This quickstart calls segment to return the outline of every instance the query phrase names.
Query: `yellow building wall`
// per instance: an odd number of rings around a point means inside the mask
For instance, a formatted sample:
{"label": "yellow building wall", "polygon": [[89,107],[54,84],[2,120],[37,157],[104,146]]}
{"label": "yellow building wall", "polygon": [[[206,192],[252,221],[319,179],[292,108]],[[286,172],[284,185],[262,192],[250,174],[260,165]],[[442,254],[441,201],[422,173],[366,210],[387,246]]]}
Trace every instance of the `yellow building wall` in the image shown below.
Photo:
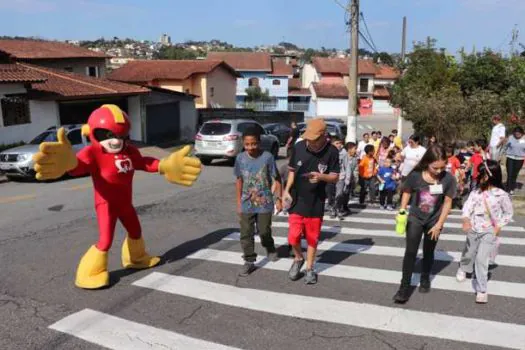
{"label": "yellow building wall", "polygon": [[[198,96],[194,99],[196,108],[210,108],[212,102],[217,103],[226,108],[236,108],[236,77],[222,67],[220,67],[207,74],[197,74],[186,80],[160,80],[158,86],[165,89],[192,94]],[[213,91],[213,97],[211,95]]]}

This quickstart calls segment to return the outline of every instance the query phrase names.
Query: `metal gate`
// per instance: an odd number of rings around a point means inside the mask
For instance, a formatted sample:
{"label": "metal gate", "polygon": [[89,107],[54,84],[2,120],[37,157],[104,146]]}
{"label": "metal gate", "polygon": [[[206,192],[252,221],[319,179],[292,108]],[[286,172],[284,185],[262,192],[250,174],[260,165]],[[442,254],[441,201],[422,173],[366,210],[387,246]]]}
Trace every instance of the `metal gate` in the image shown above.
{"label": "metal gate", "polygon": [[146,110],[146,129],[147,143],[150,144],[169,143],[178,140],[180,136],[180,109],[179,102],[170,102],[161,104],[147,105]]}

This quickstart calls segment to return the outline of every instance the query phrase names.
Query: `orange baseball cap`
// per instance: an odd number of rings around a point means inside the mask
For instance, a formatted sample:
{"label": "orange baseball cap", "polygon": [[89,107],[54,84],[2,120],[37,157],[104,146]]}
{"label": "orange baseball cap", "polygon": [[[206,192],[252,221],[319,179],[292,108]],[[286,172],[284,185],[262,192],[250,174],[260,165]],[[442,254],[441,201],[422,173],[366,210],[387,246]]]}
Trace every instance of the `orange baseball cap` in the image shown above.
{"label": "orange baseball cap", "polygon": [[305,131],[302,136],[303,139],[311,141],[314,141],[323,136],[326,134],[326,129],[327,129],[325,121],[321,118],[311,119],[307,124],[307,126]]}

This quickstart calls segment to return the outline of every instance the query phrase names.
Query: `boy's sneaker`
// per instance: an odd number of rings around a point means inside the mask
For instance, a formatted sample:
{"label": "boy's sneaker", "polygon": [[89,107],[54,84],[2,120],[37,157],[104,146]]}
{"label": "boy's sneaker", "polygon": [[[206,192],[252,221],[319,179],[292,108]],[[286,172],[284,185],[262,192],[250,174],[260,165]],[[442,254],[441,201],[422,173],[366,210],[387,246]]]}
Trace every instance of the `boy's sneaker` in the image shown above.
{"label": "boy's sneaker", "polygon": [[458,268],[458,270],[456,274],[456,280],[459,282],[463,282],[465,281],[467,277],[466,272],[465,272],[460,268]]}
{"label": "boy's sneaker", "polygon": [[392,206],[388,206],[386,209],[389,211],[393,211],[396,209]]}
{"label": "boy's sneaker", "polygon": [[317,282],[317,273],[312,269],[310,270],[306,270],[305,279],[304,278],[305,284],[316,284]]}
{"label": "boy's sneaker", "polygon": [[294,281],[298,280],[300,275],[301,269],[304,263],[304,259],[300,260],[299,261],[294,259],[293,263],[289,271],[289,278],[293,281]]}
{"label": "boy's sneaker", "polygon": [[267,257],[269,261],[274,262],[278,261],[279,259],[277,252],[275,250],[273,251],[267,251]]}
{"label": "boy's sneaker", "polygon": [[476,297],[476,303],[482,304],[486,304],[488,301],[488,294],[486,293],[477,292]]}
{"label": "boy's sneaker", "polygon": [[245,262],[244,264],[239,272],[239,276],[244,277],[248,276],[249,275],[255,270],[255,266],[253,262]]}
{"label": "boy's sneaker", "polygon": [[337,217],[337,213],[335,209],[331,208],[333,209],[330,209],[330,215],[329,213],[330,218],[334,219],[335,218]]}
{"label": "boy's sneaker", "polygon": [[339,211],[341,212],[338,212],[337,216],[339,220],[344,220],[345,216],[343,212]]}

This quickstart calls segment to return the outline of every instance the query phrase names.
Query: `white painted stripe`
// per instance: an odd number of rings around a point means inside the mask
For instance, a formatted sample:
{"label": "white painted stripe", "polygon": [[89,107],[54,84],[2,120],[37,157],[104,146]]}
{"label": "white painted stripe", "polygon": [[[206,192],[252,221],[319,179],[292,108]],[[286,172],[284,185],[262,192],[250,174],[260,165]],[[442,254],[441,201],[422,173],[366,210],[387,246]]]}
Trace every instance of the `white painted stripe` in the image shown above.
{"label": "white painted stripe", "polygon": [[[401,271],[397,271],[336,264],[320,263],[315,264],[317,271],[320,275],[341,278],[392,284],[399,285],[402,275]],[[193,254],[186,257],[190,259],[196,259],[223,263],[227,264],[242,265],[244,262],[240,253],[229,251],[224,251],[209,249],[203,249]],[[489,285],[489,294],[524,299],[525,299],[525,284],[490,280]],[[432,277],[432,288],[450,291],[455,291],[469,293],[474,293],[470,282],[458,283],[454,277],[437,275]],[[258,257],[256,265],[262,268],[279,271],[288,271],[292,263],[292,259],[282,258],[276,262],[270,262],[264,257]],[[420,280],[420,273],[414,273],[412,279],[412,285],[417,286]]]}
{"label": "white painted stripe", "polygon": [[[380,209],[353,209],[351,210],[358,213],[353,215],[367,214],[392,215],[397,215],[398,211],[397,210],[391,211]],[[449,214],[447,218],[450,219],[457,219],[461,220],[462,219],[462,215],[454,214]],[[329,218],[329,216],[325,216],[325,218]]]}
{"label": "white painted stripe", "polygon": [[142,350],[147,350],[156,349],[160,350],[171,349],[186,349],[191,350],[195,349],[234,350],[239,348],[235,348],[182,335],[177,333],[130,321],[89,309],[85,309],[81,311],[64,318],[49,327],[51,329],[66,333],[91,343],[99,345],[110,349],[121,350],[127,350],[131,349]]}
{"label": "white painted stripe", "polygon": [[138,286],[168,293],[245,309],[271,313],[278,315],[333,323],[370,329],[445,339],[456,341],[480,344],[487,346],[499,346],[505,348],[522,349],[525,342],[525,326],[523,325],[410,310],[401,308],[380,306],[371,304],[336,300],[332,299],[282,293],[246,288],[243,288],[184,277],[154,272],[132,284]]}
{"label": "white painted stripe", "polygon": [[[371,218],[365,217],[347,216],[343,221],[347,223],[375,224],[390,225],[395,226],[395,218]],[[504,226],[502,231],[515,232],[525,232],[525,228],[517,226]],[[456,229],[458,228],[462,228],[462,224],[458,223],[454,223],[446,222],[443,228],[452,228]],[[331,219],[328,217],[328,221],[333,221],[337,219]],[[336,220],[340,222],[340,220]]]}
{"label": "white painted stripe", "polygon": [[[375,255],[397,257],[404,257],[405,248],[385,246],[354,244],[338,242],[321,241],[317,248],[320,250],[341,252],[368,255]],[[496,261],[499,266],[525,267],[525,257],[508,255],[497,255]],[[436,249],[434,256],[436,260],[454,262],[459,262],[461,257],[461,252],[457,252],[445,251]],[[288,241],[286,237],[277,237],[273,237],[275,243],[281,245],[287,244]],[[224,240],[240,240],[240,233],[236,232],[225,237]],[[422,250],[420,249],[418,253],[418,257],[422,257]],[[260,243],[260,237],[256,235],[255,239]],[[306,241],[302,241],[304,247],[306,247]]]}
{"label": "white painted stripe", "polygon": [[[352,235],[359,235],[373,237],[398,238],[404,239],[406,237],[395,234],[394,229],[390,230],[392,231],[386,230],[364,229],[352,228],[337,226],[332,226],[322,225],[322,231],[328,233],[334,233]],[[439,237],[439,241],[448,241],[465,242],[466,238],[466,234],[446,234],[442,233]],[[500,243],[507,245],[525,245],[525,238],[504,237],[500,237]],[[274,228],[288,228],[288,222],[273,221],[272,226]],[[339,221],[340,223],[344,223],[344,221]]]}

